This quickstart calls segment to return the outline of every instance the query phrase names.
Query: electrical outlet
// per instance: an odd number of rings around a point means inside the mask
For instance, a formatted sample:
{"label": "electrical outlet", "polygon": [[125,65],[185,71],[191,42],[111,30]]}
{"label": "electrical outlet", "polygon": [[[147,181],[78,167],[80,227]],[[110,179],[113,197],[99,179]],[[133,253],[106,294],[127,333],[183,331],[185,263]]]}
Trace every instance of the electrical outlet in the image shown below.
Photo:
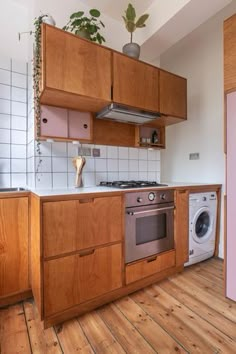
{"label": "electrical outlet", "polygon": [[100,157],[100,149],[96,148],[93,148],[92,153],[93,151],[93,157]]}
{"label": "electrical outlet", "polygon": [[78,150],[78,155],[87,156],[91,156],[91,148],[85,147],[79,147]]}
{"label": "electrical outlet", "polygon": [[196,160],[200,159],[200,154],[198,153],[190,153],[189,156],[189,160]]}

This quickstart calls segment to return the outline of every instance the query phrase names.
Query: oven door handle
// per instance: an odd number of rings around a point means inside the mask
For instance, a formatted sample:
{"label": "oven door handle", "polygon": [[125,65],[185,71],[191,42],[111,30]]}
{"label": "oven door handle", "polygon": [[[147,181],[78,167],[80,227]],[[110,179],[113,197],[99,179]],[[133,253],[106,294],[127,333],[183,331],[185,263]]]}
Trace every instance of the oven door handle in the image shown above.
{"label": "oven door handle", "polygon": [[135,212],[128,211],[127,214],[132,216],[144,214],[155,212],[159,211],[163,211],[170,210],[174,209],[174,206],[169,206],[171,207],[161,208],[160,208],[148,210],[143,211]]}

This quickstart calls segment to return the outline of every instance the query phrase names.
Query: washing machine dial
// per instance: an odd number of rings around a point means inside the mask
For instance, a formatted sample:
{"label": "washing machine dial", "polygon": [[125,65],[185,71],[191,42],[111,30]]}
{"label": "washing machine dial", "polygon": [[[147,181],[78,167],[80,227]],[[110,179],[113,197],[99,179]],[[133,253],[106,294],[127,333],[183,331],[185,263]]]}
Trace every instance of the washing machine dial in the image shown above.
{"label": "washing machine dial", "polygon": [[201,199],[204,201],[208,200],[207,199],[205,196]]}
{"label": "washing machine dial", "polygon": [[154,192],[150,192],[152,193],[149,193],[148,197],[149,201],[154,201],[156,197],[156,196]]}

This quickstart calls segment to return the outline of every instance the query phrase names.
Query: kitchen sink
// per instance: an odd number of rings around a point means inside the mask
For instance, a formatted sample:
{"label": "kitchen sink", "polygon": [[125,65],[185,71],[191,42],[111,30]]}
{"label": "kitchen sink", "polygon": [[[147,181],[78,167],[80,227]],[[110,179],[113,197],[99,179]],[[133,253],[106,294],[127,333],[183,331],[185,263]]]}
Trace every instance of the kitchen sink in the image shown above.
{"label": "kitchen sink", "polygon": [[0,188],[0,193],[3,192],[14,192],[27,191],[27,189],[20,187],[11,187],[7,188]]}

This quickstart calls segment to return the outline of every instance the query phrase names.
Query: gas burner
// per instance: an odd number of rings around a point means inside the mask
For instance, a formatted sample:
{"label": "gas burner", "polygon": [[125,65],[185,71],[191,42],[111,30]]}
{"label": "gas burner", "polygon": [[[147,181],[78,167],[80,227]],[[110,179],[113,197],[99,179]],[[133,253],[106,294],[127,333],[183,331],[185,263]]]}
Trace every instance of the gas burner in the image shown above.
{"label": "gas burner", "polygon": [[135,188],[155,187],[163,186],[167,186],[166,184],[162,184],[155,181],[137,181],[132,180],[128,181],[118,181],[108,182],[104,181],[100,182],[100,186],[111,187],[122,189]]}

